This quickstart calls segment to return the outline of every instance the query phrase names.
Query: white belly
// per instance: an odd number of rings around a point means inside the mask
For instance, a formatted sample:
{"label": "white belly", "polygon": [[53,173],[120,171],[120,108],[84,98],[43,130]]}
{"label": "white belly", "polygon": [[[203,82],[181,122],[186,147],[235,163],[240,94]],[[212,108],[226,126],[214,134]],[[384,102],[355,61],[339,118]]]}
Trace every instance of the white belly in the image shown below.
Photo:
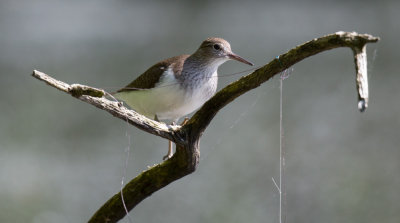
{"label": "white belly", "polygon": [[200,107],[209,99],[214,95],[217,87],[217,72],[213,73],[213,76],[206,82],[200,86],[190,91],[186,91],[185,89],[181,88],[174,76],[168,69],[160,79],[160,84],[151,89],[145,90],[141,90],[117,93],[115,96],[124,101],[132,108],[138,112],[150,118],[154,118],[156,116],[161,120],[170,120],[174,121],[182,117],[191,113]]}

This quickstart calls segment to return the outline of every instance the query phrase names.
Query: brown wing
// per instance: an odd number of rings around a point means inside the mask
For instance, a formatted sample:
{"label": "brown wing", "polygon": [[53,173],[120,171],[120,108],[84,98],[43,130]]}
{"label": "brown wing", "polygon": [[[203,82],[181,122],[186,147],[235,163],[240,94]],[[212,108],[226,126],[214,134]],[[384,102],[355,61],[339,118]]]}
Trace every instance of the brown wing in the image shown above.
{"label": "brown wing", "polygon": [[133,91],[141,89],[149,89],[155,87],[155,85],[159,80],[162,74],[170,67],[172,68],[173,72],[179,75],[179,74],[182,69],[183,64],[186,59],[190,55],[182,55],[174,57],[159,62],[151,67],[147,70],[141,75],[125,87],[116,92]]}

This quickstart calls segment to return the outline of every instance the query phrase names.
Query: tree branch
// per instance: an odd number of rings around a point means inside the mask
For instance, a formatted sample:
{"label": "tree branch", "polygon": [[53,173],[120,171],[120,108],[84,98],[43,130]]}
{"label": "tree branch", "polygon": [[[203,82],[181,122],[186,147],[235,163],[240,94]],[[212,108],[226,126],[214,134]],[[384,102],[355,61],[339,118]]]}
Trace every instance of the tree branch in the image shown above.
{"label": "tree branch", "polygon": [[[360,111],[364,111],[368,105],[368,91],[366,49],[366,43],[378,42],[379,38],[366,34],[360,34],[353,32],[339,32],[315,39],[298,46],[279,56],[264,66],[228,85],[220,91],[199,109],[184,127],[172,126],[157,122],[124,107],[121,107],[119,103],[108,100],[103,97],[106,93],[102,90],[78,84],[70,85],[54,79],[43,73],[35,70],[32,75],[37,78],[58,89],[110,113],[115,116],[147,132],[171,140],[177,144],[177,151],[172,158],[145,171],[137,176],[123,188],[124,200],[128,210],[133,208],[148,196],[172,182],[195,171],[199,160],[199,141],[202,134],[219,110],[241,95],[259,86],[275,75],[287,69],[296,63],[320,52],[340,47],[348,47],[353,50],[356,67],[356,82],[359,102],[358,106]],[[125,211],[122,205],[121,194],[117,193],[104,204],[92,217],[88,222],[117,222],[125,216]]]}
{"label": "tree branch", "polygon": [[201,110],[197,111],[185,127],[194,129],[198,132],[194,135],[201,135],[218,111],[222,109],[226,105],[241,95],[259,86],[277,74],[287,69],[296,63],[306,58],[327,50],[342,47],[348,47],[354,50],[357,76],[357,85],[360,111],[364,111],[367,106],[368,100],[368,90],[367,71],[366,43],[376,42],[380,39],[367,34],[360,34],[353,32],[339,32],[317,38],[298,46],[279,56],[264,66],[230,84],[224,88],[202,106]]}
{"label": "tree branch", "polygon": [[134,111],[122,106],[117,102],[109,100],[103,97],[107,94],[103,90],[79,84],[74,84],[70,85],[61,81],[57,80],[42,72],[34,70],[32,76],[63,92],[70,94],[70,95],[95,106],[110,113],[114,116],[130,123],[140,129],[147,132],[170,140],[180,144],[185,143],[185,139],[179,133],[180,126],[174,125],[168,125],[148,118]]}

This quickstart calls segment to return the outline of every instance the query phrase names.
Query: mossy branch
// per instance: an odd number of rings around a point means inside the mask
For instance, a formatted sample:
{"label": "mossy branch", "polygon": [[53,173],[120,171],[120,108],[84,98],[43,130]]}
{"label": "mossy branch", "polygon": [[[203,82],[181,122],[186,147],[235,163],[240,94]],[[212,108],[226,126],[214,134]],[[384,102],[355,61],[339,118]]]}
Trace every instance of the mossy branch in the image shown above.
{"label": "mossy branch", "polygon": [[[124,201],[128,210],[132,209],[144,199],[174,181],[193,172],[197,167],[199,159],[199,141],[202,134],[216,114],[225,106],[241,95],[259,86],[274,76],[287,69],[296,63],[306,58],[324,51],[340,47],[350,47],[354,54],[356,73],[356,85],[358,96],[358,109],[364,112],[368,105],[368,89],[366,44],[376,42],[380,39],[367,34],[360,34],[353,32],[338,32],[329,35],[314,39],[298,46],[279,56],[264,66],[230,84],[224,88],[202,106],[192,117],[185,126],[172,126],[149,119],[133,111],[121,106],[118,102],[111,101],[103,97],[107,93],[103,90],[77,84],[69,85],[55,79],[39,71],[34,71],[33,76],[60,90],[110,113],[116,117],[126,121],[144,131],[171,140],[177,144],[177,151],[172,158],[152,167],[138,175],[123,188]],[[92,217],[88,222],[116,222],[123,218],[126,214],[121,198],[121,194],[117,193],[106,202]]]}

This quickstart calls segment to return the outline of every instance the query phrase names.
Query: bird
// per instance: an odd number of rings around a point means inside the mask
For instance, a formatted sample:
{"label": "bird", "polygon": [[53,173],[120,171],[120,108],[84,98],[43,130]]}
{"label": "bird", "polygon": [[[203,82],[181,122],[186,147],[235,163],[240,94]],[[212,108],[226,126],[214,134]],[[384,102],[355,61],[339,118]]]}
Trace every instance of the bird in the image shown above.
{"label": "bird", "polygon": [[[182,55],[169,58],[159,62],[149,68],[142,74],[130,83],[113,94],[114,97],[125,102],[131,108],[137,112],[149,118],[156,120],[170,120],[173,124],[177,123],[179,119],[191,113],[199,108],[215,94],[217,88],[218,78],[217,71],[220,65],[230,60],[235,60],[253,66],[254,64],[232,52],[231,47],[229,42],[221,38],[211,37],[203,41],[198,49],[191,55]],[[173,154],[172,147],[172,142],[170,141],[167,155],[162,158],[166,159],[171,158]]]}

